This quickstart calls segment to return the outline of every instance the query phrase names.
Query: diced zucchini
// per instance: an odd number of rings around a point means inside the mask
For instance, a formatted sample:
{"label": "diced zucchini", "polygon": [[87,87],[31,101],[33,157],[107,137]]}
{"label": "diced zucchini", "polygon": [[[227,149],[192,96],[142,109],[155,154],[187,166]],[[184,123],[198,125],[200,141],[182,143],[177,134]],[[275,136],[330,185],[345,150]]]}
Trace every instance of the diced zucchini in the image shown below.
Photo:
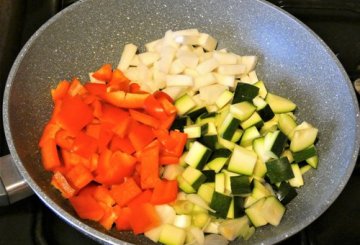
{"label": "diced zucchini", "polygon": [[244,147],[251,145],[255,139],[260,137],[261,136],[256,126],[252,126],[252,127],[246,129],[244,132],[240,142],[240,145]]}
{"label": "diced zucchini", "polygon": [[280,156],[281,152],[282,153],[287,142],[287,137],[280,131],[278,130],[274,132],[269,132],[265,137],[265,149],[269,150],[277,156]]}
{"label": "diced zucchini", "polygon": [[288,157],[280,157],[282,158],[267,161],[266,163],[267,171],[266,175],[269,177],[271,183],[275,183],[290,179],[294,177],[294,175],[290,164],[287,158]]}
{"label": "diced zucchini", "polygon": [[259,96],[263,98],[264,99],[266,98],[267,94],[268,93],[264,83],[263,81],[259,81],[257,82],[253,85],[259,88],[259,93],[258,91]]}
{"label": "diced zucchini", "polygon": [[176,117],[176,118],[173,123],[170,129],[172,130],[176,130],[177,129],[182,132],[183,132],[184,126],[188,125],[187,124],[187,118],[186,116],[182,116],[180,117]]}
{"label": "diced zucchini", "polygon": [[266,101],[269,105],[274,113],[284,113],[294,111],[296,108],[296,104],[295,104],[291,101],[290,100],[277,95],[271,93],[267,93],[266,100],[265,98]]}
{"label": "diced zucchini", "polygon": [[249,220],[247,216],[242,216],[244,217],[224,221],[219,225],[218,230],[219,228],[219,233],[223,236],[228,240],[231,241],[235,240],[239,236],[243,237],[247,234],[250,227],[249,226]]}
{"label": "diced zucchini", "polygon": [[192,214],[192,225],[201,229],[205,227],[209,222],[210,218],[211,219],[208,213],[204,212],[197,212]]}
{"label": "diced zucchini", "polygon": [[291,164],[291,166],[294,176],[293,178],[288,180],[290,185],[293,187],[300,187],[305,184],[304,183],[300,169],[298,165],[299,164]]}
{"label": "diced zucchini", "polygon": [[217,220],[216,220],[209,222],[204,229],[203,229],[205,233],[219,234],[217,233],[219,233],[218,228],[220,224],[221,223]]}
{"label": "diced zucchini", "polygon": [[230,178],[234,176],[239,176],[239,174],[237,173],[232,172],[225,169],[223,169],[222,172],[223,173],[225,174],[225,193],[227,194],[231,193],[231,182]]}
{"label": "diced zucchini", "polygon": [[224,107],[226,105],[231,101],[233,97],[233,93],[227,90],[225,90],[219,97],[216,101],[215,103],[218,108],[220,109]]}
{"label": "diced zucchini", "polygon": [[290,150],[286,149],[287,150],[284,150],[282,154],[281,153],[280,157],[284,157],[284,156],[288,158],[289,163],[291,163],[295,160],[294,159],[292,152]]}
{"label": "diced zucchini", "polygon": [[179,175],[184,171],[184,168],[179,164],[170,164],[166,166],[165,165],[162,175],[163,178],[169,180],[176,180]]}
{"label": "diced zucchini", "polygon": [[[217,173],[219,173],[222,168],[224,167],[227,162],[229,158],[228,157],[224,157],[216,156],[217,157],[212,157],[207,165],[209,168],[210,169],[214,170]],[[219,151],[224,151],[228,149],[219,149],[214,152]],[[229,156],[231,154],[230,152]]]}
{"label": "diced zucchini", "polygon": [[281,182],[281,183],[276,192],[276,195],[278,199],[279,200],[285,205],[287,204],[293,199],[297,196],[297,193],[295,189],[286,182]]}
{"label": "diced zucchini", "polygon": [[231,140],[230,141],[235,143],[239,141],[241,138],[243,134],[243,129],[242,131],[239,127],[238,129],[236,129]]}
{"label": "diced zucchini", "polygon": [[177,201],[173,204],[172,205],[177,215],[178,214],[191,214],[193,210],[194,204],[191,202],[187,200],[175,200]]}
{"label": "diced zucchini", "polygon": [[208,160],[211,154],[211,150],[202,144],[197,141],[195,141],[191,147],[184,160],[185,160],[186,163],[194,168],[201,169],[202,169],[205,164]]}
{"label": "diced zucchini", "polygon": [[206,178],[204,174],[199,170],[190,166],[188,166],[184,171],[182,174],[182,178],[183,177],[185,181],[191,185],[193,189],[197,190],[204,181],[205,183]]}
{"label": "diced zucchini", "polygon": [[273,132],[277,130],[278,130],[278,116],[276,113],[275,116],[270,120],[264,123],[265,124],[261,127],[260,132],[262,135],[266,135],[269,132]]}
{"label": "diced zucchini", "polygon": [[271,108],[267,103],[265,106],[265,107],[259,110],[258,109],[258,113],[263,121],[266,121],[264,122],[271,120],[275,115]]}
{"label": "diced zucchini", "polygon": [[253,204],[249,207],[245,209],[245,212],[253,225],[256,227],[258,227],[266,225],[268,222],[263,216],[262,207],[264,203],[266,198],[262,198],[258,200]]}
{"label": "diced zucchini", "polygon": [[258,113],[259,112],[254,112],[248,119],[240,123],[240,126],[244,129],[246,129],[252,126],[254,126],[258,128],[261,128],[263,126],[264,122],[263,120]]}
{"label": "diced zucchini", "polygon": [[257,159],[257,155],[254,151],[248,150],[240,146],[235,146],[234,150],[230,159],[228,166],[228,170],[237,173],[247,175],[252,175],[255,165]]}
{"label": "diced zucchini", "polygon": [[219,173],[215,175],[215,191],[219,193],[225,193],[225,174],[223,173]]}
{"label": "diced zucchini", "polygon": [[183,128],[183,132],[186,133],[188,138],[190,139],[194,138],[198,138],[201,137],[202,127],[204,127],[199,125],[193,124],[195,125],[186,126]]}
{"label": "diced zucchini", "polygon": [[210,182],[214,182],[215,180],[215,176],[216,174],[214,170],[208,169],[203,169],[202,172],[203,174],[206,178],[205,183]]}
{"label": "diced zucchini", "polygon": [[267,171],[265,163],[259,158],[258,158],[255,165],[253,173],[253,176],[257,177],[262,178],[264,177]]}
{"label": "diced zucchini", "polygon": [[211,201],[213,193],[215,190],[215,183],[208,182],[210,183],[205,183],[200,186],[197,193],[208,205]]}
{"label": "diced zucchini", "polygon": [[288,114],[282,113],[283,114],[279,114],[279,117],[278,126],[282,133],[283,133],[291,140],[293,136],[294,130],[295,129],[297,125],[295,120]]}
{"label": "diced zucchini", "polygon": [[238,196],[233,196],[234,210],[234,218],[237,218],[243,216],[245,214],[244,211],[244,197]]}
{"label": "diced zucchini", "polygon": [[231,191],[233,195],[239,195],[251,193],[250,183],[249,178],[248,176],[231,176],[230,179],[231,187]]}
{"label": "diced zucchini", "polygon": [[216,135],[205,135],[198,139],[199,142],[210,149],[213,150],[216,148],[216,144],[218,141],[218,136]]}
{"label": "diced zucchini", "polygon": [[159,240],[160,236],[163,226],[164,225],[159,225],[161,226],[158,226],[152,229],[145,232],[144,231],[144,236],[148,238],[154,242],[157,243]]}
{"label": "diced zucchini", "polygon": [[240,83],[242,82],[238,83],[235,89],[234,96],[232,103],[233,104],[235,104],[243,101],[247,101],[252,102],[253,98],[254,98],[258,95],[259,91],[259,88],[253,85],[252,85],[245,83]]}
{"label": "diced zucchini", "polygon": [[229,219],[234,219],[234,198],[232,198],[228,212],[226,218]]}
{"label": "diced zucchini", "polygon": [[187,115],[192,121],[196,121],[197,118],[201,115],[207,112],[206,108],[204,107],[206,106],[199,106],[201,107],[196,107],[192,109],[192,110],[187,113]]}
{"label": "diced zucchini", "polygon": [[177,99],[174,104],[177,110],[177,114],[181,116],[182,115],[186,114],[188,112],[196,106],[196,103],[188,94],[184,94],[184,95]]}
{"label": "diced zucchini", "polygon": [[272,195],[272,193],[259,181],[258,180],[254,180],[254,187],[252,191],[252,196],[257,199],[262,199],[260,198],[266,197]]}
{"label": "diced zucchini", "polygon": [[213,194],[212,199],[210,204],[210,208],[216,211],[213,215],[216,217],[222,218],[226,218],[231,202],[232,198],[229,196],[215,191]]}
{"label": "diced zucchini", "polygon": [[207,125],[208,125],[207,129],[207,133],[203,135],[206,136],[212,136],[217,135],[217,130],[214,122],[208,122]]}
{"label": "diced zucchini", "polygon": [[306,160],[306,161],[311,167],[316,169],[318,164],[318,157],[317,155],[312,157],[311,157],[307,159]]}
{"label": "diced zucchini", "polygon": [[160,242],[166,245],[183,245],[185,241],[186,237],[186,231],[183,229],[182,229],[170,224],[164,224],[160,234],[159,241]]}
{"label": "diced zucchini", "polygon": [[183,175],[179,175],[177,178],[179,188],[186,193],[196,193],[196,191],[192,186],[192,185],[185,180],[182,176]]}
{"label": "diced zucchini", "polygon": [[218,139],[218,145],[221,146],[217,148],[225,148],[231,150],[233,150],[236,144],[235,143],[228,140],[224,139],[223,138],[218,136],[217,141]]}
{"label": "diced zucchini", "polygon": [[228,114],[221,125],[219,127],[218,125],[218,130],[219,136],[227,140],[231,140],[236,130],[239,126],[239,120],[233,117],[232,114]]}
{"label": "diced zucchini", "polygon": [[313,128],[307,128],[305,129],[295,129],[294,132],[293,137],[290,144],[290,150],[293,152],[298,152],[303,150],[314,144],[315,141],[317,136],[318,130],[319,129]]}
{"label": "diced zucchini", "polygon": [[230,107],[230,112],[233,116],[235,118],[241,121],[245,121],[246,120],[256,111],[256,107],[251,103],[247,101],[243,101],[235,104],[233,103]]}
{"label": "diced zucchini", "polygon": [[265,199],[265,200],[262,207],[262,214],[265,220],[269,223],[274,226],[278,226],[285,212],[285,208],[277,198],[273,196],[270,196]]}
{"label": "diced zucchini", "polygon": [[311,146],[301,151],[295,152],[294,151],[293,155],[295,162],[299,163],[300,162],[305,161],[305,160],[317,155],[316,149],[314,145]]}
{"label": "diced zucchini", "polygon": [[310,165],[307,165],[300,167],[300,171],[303,176],[306,172],[308,172],[312,167]]}

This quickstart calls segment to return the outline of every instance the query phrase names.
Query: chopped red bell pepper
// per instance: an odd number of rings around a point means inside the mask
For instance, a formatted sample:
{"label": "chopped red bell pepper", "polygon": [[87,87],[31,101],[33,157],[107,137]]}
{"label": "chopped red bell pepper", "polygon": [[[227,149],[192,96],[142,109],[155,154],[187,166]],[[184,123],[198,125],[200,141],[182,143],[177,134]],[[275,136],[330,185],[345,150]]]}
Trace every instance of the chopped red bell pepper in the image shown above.
{"label": "chopped red bell pepper", "polygon": [[74,96],[78,95],[82,95],[86,93],[87,91],[81,83],[77,78],[74,78],[70,84],[68,91],[68,94],[73,97]]}
{"label": "chopped red bell pepper", "polygon": [[99,222],[106,230],[110,230],[112,227],[115,221],[118,217],[118,215],[113,208],[106,205],[104,203],[100,202],[99,204],[103,207],[104,211],[104,215],[103,216],[99,221]]}
{"label": "chopped red bell pepper", "polygon": [[64,80],[60,82],[59,83],[56,88],[57,89],[52,89],[51,92],[52,98],[54,102],[58,100],[63,98],[68,92],[68,90],[70,86],[70,82]]}
{"label": "chopped red bell pepper", "polygon": [[140,167],[141,187],[144,189],[150,188],[154,188],[156,184],[156,182],[160,180],[159,173],[159,143],[157,140],[153,146],[151,147],[147,147],[141,154],[140,159],[141,163]]}
{"label": "chopped red bell pepper", "polygon": [[164,120],[167,119],[168,116],[161,104],[155,97],[154,95],[149,95],[146,99],[143,104],[145,106],[143,106],[146,112],[150,115],[160,120]]}
{"label": "chopped red bell pepper", "polygon": [[138,205],[130,207],[130,223],[133,231],[136,235],[150,230],[160,225],[161,221],[159,216],[156,211],[153,205],[149,203],[143,203]]}
{"label": "chopped red bell pepper", "polygon": [[86,158],[90,158],[92,154],[96,153],[98,146],[98,142],[92,137],[81,131],[76,136],[71,150],[75,153],[80,155]]}
{"label": "chopped red bell pepper", "polygon": [[93,176],[89,170],[84,166],[82,164],[78,164],[70,169],[65,175],[70,184],[76,189],[79,190],[86,186],[87,185],[93,180]]}
{"label": "chopped red bell pepper", "polygon": [[144,148],[155,139],[155,135],[153,132],[151,127],[141,124],[135,121],[132,121],[128,134],[128,136],[132,144],[137,151],[141,151]]}
{"label": "chopped red bell pepper", "polygon": [[105,64],[96,71],[92,74],[93,77],[99,80],[105,81],[109,81],[112,77],[112,65],[110,64]]}
{"label": "chopped red bell pepper", "polygon": [[93,120],[92,110],[88,105],[84,103],[79,96],[70,97],[72,96],[66,96],[62,101],[61,108],[57,116],[57,120],[63,129],[68,130],[71,134],[75,134],[79,132],[83,128]]}
{"label": "chopped red bell pepper", "polygon": [[138,195],[142,192],[140,188],[132,178],[130,177],[125,180],[122,184],[118,185],[112,185],[110,191],[111,194],[116,201],[117,204],[121,207],[125,206],[126,205]]}
{"label": "chopped red bell pepper", "polygon": [[131,230],[130,217],[131,219],[131,211],[129,207],[120,207],[119,205],[115,205],[114,207],[114,211],[116,212],[118,217],[115,221],[116,227],[116,229],[122,231]]}
{"label": "chopped red bell pepper", "polygon": [[60,171],[55,171],[52,177],[51,182],[52,185],[61,192],[62,196],[67,199],[75,195],[76,191],[68,182],[64,176],[64,175],[59,172]]}
{"label": "chopped red bell pepper", "polygon": [[98,221],[104,216],[104,208],[96,200],[92,195],[82,194],[82,192],[81,192],[76,196],[70,197],[69,200],[76,212],[79,216],[80,218]]}
{"label": "chopped red bell pepper", "polygon": [[151,199],[153,192],[151,189],[146,189],[127,204],[129,205],[127,206],[131,207],[139,205],[143,203],[146,203],[151,201]]}
{"label": "chopped red bell pepper", "polygon": [[56,133],[55,138],[56,144],[60,147],[67,150],[71,150],[73,146],[74,142],[74,136],[67,131],[65,130],[60,130]]}
{"label": "chopped red bell pepper", "polygon": [[178,184],[176,180],[160,180],[156,183],[151,200],[151,203],[156,204],[156,205],[169,203],[176,200],[178,191]]}
{"label": "chopped red bell pepper", "polygon": [[56,168],[61,166],[61,162],[60,161],[56,144],[55,139],[49,139],[43,143],[41,150],[42,161],[43,165],[46,170],[55,170]]}
{"label": "chopped red bell pepper", "polygon": [[137,121],[144,124],[149,126],[153,128],[158,128],[160,124],[159,120],[145,113],[143,113],[133,109],[130,109],[129,112],[130,112],[130,116]]}
{"label": "chopped red bell pepper", "polygon": [[84,86],[85,89],[91,94],[97,96],[103,99],[106,92],[106,86],[105,84],[95,83],[86,83]]}
{"label": "chopped red bell pepper", "polygon": [[110,144],[110,149],[113,151],[120,150],[124,152],[129,154],[133,154],[135,151],[135,149],[132,144],[128,137],[126,137],[122,138],[116,135],[115,136],[114,135]]}
{"label": "chopped red bell pepper", "polygon": [[39,146],[40,148],[44,146],[45,142],[46,142],[50,139],[55,139],[57,132],[62,129],[61,128],[60,125],[57,124],[53,122],[49,122],[45,127],[42,135],[39,142]]}
{"label": "chopped red bell pepper", "polygon": [[94,198],[99,202],[101,202],[108,206],[108,207],[112,207],[115,203],[115,201],[111,195],[109,190],[107,187],[100,185],[98,186],[96,186],[96,187],[93,194]]}

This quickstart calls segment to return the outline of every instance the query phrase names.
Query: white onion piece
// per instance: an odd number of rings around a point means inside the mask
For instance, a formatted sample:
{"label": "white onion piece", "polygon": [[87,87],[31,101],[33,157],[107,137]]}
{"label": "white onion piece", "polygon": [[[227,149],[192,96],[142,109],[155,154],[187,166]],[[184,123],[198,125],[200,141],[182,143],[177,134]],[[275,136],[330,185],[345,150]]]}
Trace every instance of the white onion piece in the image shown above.
{"label": "white onion piece", "polygon": [[212,58],[213,58],[213,52],[207,52],[203,54],[204,55],[199,56],[199,63],[201,63]]}
{"label": "white onion piece", "polygon": [[241,59],[241,63],[246,66],[246,68],[245,73],[249,73],[250,71],[254,70],[258,60],[257,56],[242,56]]}
{"label": "white onion piece", "polygon": [[219,64],[224,65],[232,65],[237,64],[237,56],[235,54],[231,53],[222,52],[218,51],[214,51],[213,56],[219,63]]}
{"label": "white onion piece", "polygon": [[216,83],[216,79],[214,75],[211,73],[208,73],[201,75],[195,78],[194,83],[194,85],[192,89],[196,91],[200,89],[199,88],[211,85]]}
{"label": "white onion piece", "polygon": [[138,82],[139,80],[140,75],[138,67],[129,67],[124,73],[125,76],[129,79],[134,82]]}
{"label": "white onion piece", "polygon": [[156,52],[156,47],[162,39],[157,39],[159,40],[155,40],[151,42],[145,44],[146,51],[149,52]]}
{"label": "white onion piece", "polygon": [[249,72],[248,75],[251,82],[253,84],[259,81],[256,73],[254,69],[253,71]]}
{"label": "white onion piece", "polygon": [[213,73],[217,81],[217,83],[222,85],[227,86],[231,88],[234,88],[235,86],[235,76],[231,75],[224,75],[217,73]]}
{"label": "white onion piece", "polygon": [[199,35],[177,35],[179,36],[175,36],[174,41],[179,44],[192,45],[198,45],[199,43]]}
{"label": "white onion piece", "polygon": [[196,70],[199,74],[203,74],[208,73],[212,71],[218,67],[218,62],[215,58],[211,58],[199,64],[196,68]]}
{"label": "white onion piece", "polygon": [[165,34],[164,38],[163,39],[163,45],[166,46],[170,46],[176,49],[180,48],[179,47],[179,45],[176,41],[175,43],[173,32],[170,30],[168,30]]}
{"label": "white onion piece", "polygon": [[199,62],[199,60],[198,56],[194,53],[186,53],[184,52],[183,54],[179,55],[179,59],[186,67],[191,68],[196,68]]}
{"label": "white onion piece", "polygon": [[217,84],[213,84],[199,89],[200,97],[203,101],[204,100],[207,105],[211,105],[215,103],[216,99],[226,90],[228,89],[228,87],[223,85]]}
{"label": "white onion piece", "polygon": [[228,240],[226,240],[223,236],[216,234],[212,234],[205,236],[205,238],[204,245],[226,245],[228,244]]}
{"label": "white onion piece", "polygon": [[138,66],[140,61],[139,60],[139,56],[138,55],[134,55],[134,56],[129,65],[130,67],[133,66]]}
{"label": "white onion piece", "polygon": [[146,64],[144,65],[149,66],[151,65],[155,62],[160,58],[160,55],[156,52],[145,52],[143,53],[142,53],[138,55],[137,55],[141,63]]}
{"label": "white onion piece", "polygon": [[199,35],[199,33],[198,29],[194,29],[196,28],[192,29],[186,29],[173,32],[173,34],[176,38],[176,36],[187,35]]}
{"label": "white onion piece", "polygon": [[166,78],[166,84],[168,87],[179,86],[192,87],[194,84],[193,78],[191,76],[183,75],[167,75]]}
{"label": "white onion piece", "polygon": [[208,205],[201,197],[196,194],[188,194],[186,198],[191,202],[198,206],[214,213],[216,212],[215,210],[211,209]]}
{"label": "white onion piece", "polygon": [[170,68],[170,74],[177,74],[182,73],[185,69],[186,67],[180,59],[176,59],[172,64]]}
{"label": "white onion piece", "polygon": [[168,74],[171,66],[171,64],[175,56],[176,49],[170,46],[163,46],[160,55],[161,57],[159,61],[159,69],[160,71]]}
{"label": "white onion piece", "polygon": [[247,74],[243,74],[239,76],[241,82],[245,83],[252,84],[252,82],[250,78]]}
{"label": "white onion piece", "polygon": [[201,33],[199,37],[199,45],[205,49],[207,51],[211,51],[215,50],[215,49],[217,45],[217,40],[212,37],[208,34],[204,33]]}
{"label": "white onion piece", "polygon": [[195,54],[199,57],[203,55],[205,54],[203,53],[205,53],[203,48],[199,46],[193,49],[193,53]]}
{"label": "white onion piece", "polygon": [[129,43],[131,44],[126,44],[124,47],[124,49],[121,56],[120,61],[117,67],[119,70],[124,71],[129,67],[130,63],[135,55],[137,51],[137,46],[133,45],[135,44]]}
{"label": "white onion piece", "polygon": [[180,97],[185,93],[188,88],[189,87],[182,86],[179,86],[175,87],[167,87],[162,90],[162,91],[166,93],[174,100],[175,100]]}
{"label": "white onion piece", "polygon": [[199,76],[199,74],[195,69],[187,68],[186,68],[183,73],[185,74],[183,75],[188,75],[193,77],[194,78],[195,78]]}
{"label": "white onion piece", "polygon": [[183,228],[183,229],[187,228],[191,226],[191,221],[192,217],[189,215],[176,215],[174,220],[173,225],[177,226],[175,227]]}
{"label": "white onion piece", "polygon": [[165,204],[161,205],[155,205],[155,209],[160,218],[162,224],[172,224],[174,221],[176,216],[176,212],[175,212],[174,208],[169,205]]}
{"label": "white onion piece", "polygon": [[246,66],[245,65],[241,65],[238,64],[234,65],[219,65],[217,70],[218,72],[219,73],[225,75],[237,75],[245,73],[246,70]]}

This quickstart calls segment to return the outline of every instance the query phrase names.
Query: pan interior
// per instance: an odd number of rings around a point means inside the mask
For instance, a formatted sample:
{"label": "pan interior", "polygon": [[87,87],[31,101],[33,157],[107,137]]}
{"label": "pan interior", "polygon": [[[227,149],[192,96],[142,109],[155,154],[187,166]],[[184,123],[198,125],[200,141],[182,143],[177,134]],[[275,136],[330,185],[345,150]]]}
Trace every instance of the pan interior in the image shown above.
{"label": "pan interior", "polygon": [[103,63],[117,65],[124,44],[131,42],[142,48],[146,42],[161,38],[167,29],[177,30],[189,28],[196,28],[213,36],[219,41],[219,48],[225,47],[232,52],[242,55],[255,54],[259,56],[258,75],[267,84],[269,91],[292,99],[298,106],[297,115],[301,121],[305,120],[318,127],[320,132],[318,146],[320,161],[318,170],[305,174],[305,186],[299,190],[299,195],[288,207],[285,217],[278,227],[266,227],[257,230],[255,234],[247,243],[274,243],[295,233],[318,217],[332,202],[338,195],[348,180],[354,165],[358,148],[358,106],[350,83],[342,67],[328,48],[304,26],[276,8],[260,1],[242,1],[232,0],[222,1],[192,0],[180,1],[143,1],[89,0],[75,4],[59,14],[39,30],[27,44],[15,63],[8,81],[4,99],[4,119],[8,143],[18,167],[36,193],[56,212],[78,228],[97,239],[111,243],[117,243],[118,239],[132,243],[150,243],[145,238],[132,236],[130,233],[106,232],[95,223],[80,221],[76,216],[68,204],[49,184],[50,174],[45,172],[41,165],[37,144],[44,126],[51,114],[52,108],[50,90],[61,80],[76,76],[86,82],[88,72],[95,70]]}

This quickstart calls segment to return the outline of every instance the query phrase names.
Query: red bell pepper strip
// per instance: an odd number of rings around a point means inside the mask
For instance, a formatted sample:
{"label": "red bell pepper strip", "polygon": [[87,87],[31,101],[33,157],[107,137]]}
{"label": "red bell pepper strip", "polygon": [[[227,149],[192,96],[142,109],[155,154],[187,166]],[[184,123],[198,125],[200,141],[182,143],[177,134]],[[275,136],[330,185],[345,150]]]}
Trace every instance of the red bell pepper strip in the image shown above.
{"label": "red bell pepper strip", "polygon": [[126,153],[121,152],[117,151],[113,153],[107,149],[100,154],[98,166],[95,172],[96,172],[95,180],[100,183],[107,185],[117,184],[122,183],[125,177],[131,176],[135,168],[136,158]]}
{"label": "red bell pepper strip", "polygon": [[119,205],[115,205],[114,208],[113,208],[116,213],[118,217],[115,221],[116,227],[116,229],[122,231],[131,230],[130,217],[131,219],[131,211],[129,207],[120,207]]}
{"label": "red bell pepper strip", "polygon": [[176,200],[178,191],[178,184],[176,180],[160,180],[156,183],[151,200],[151,203],[156,204],[156,205],[169,203]]}
{"label": "red bell pepper strip", "polygon": [[149,203],[142,203],[142,204],[135,206],[130,207],[130,223],[133,231],[136,235],[150,230],[160,225],[161,221],[159,216],[156,211],[153,205]]}
{"label": "red bell pepper strip", "polygon": [[115,136],[114,135],[110,144],[110,149],[113,151],[121,150],[122,151],[129,154],[133,154],[135,151],[135,149],[132,144],[128,137],[126,137],[122,138],[116,135]]}
{"label": "red bell pepper strip", "polygon": [[92,137],[81,131],[76,136],[71,150],[75,153],[80,155],[86,158],[90,158],[92,154],[96,153],[98,146],[98,142]]}
{"label": "red bell pepper strip", "polygon": [[51,92],[52,98],[54,102],[58,100],[63,98],[68,92],[68,90],[70,86],[70,82],[69,82],[65,80],[59,83],[56,88],[51,90]]}
{"label": "red bell pepper strip", "polygon": [[58,146],[62,148],[67,150],[71,150],[73,146],[74,142],[74,136],[67,131],[65,130],[60,130],[56,133],[55,137],[55,141]]}
{"label": "red bell pepper strip", "polygon": [[159,160],[160,165],[164,165],[175,164],[179,163],[179,158],[175,156],[172,156],[160,155]]}
{"label": "red bell pepper strip", "polygon": [[130,177],[125,180],[122,184],[118,185],[112,185],[110,191],[111,194],[119,206],[122,207],[126,205],[138,195],[142,192],[140,188],[132,178]]}
{"label": "red bell pepper strip", "polygon": [[129,86],[129,92],[132,93],[139,93],[141,90],[141,88],[139,84],[135,83],[131,83]]}
{"label": "red bell pepper strip", "polygon": [[130,109],[129,112],[130,112],[130,116],[135,120],[139,122],[149,126],[153,128],[158,128],[160,124],[159,120],[145,113],[140,112],[136,110]]}
{"label": "red bell pepper strip", "polygon": [[146,99],[143,104],[143,106],[146,112],[150,115],[160,120],[165,120],[168,116],[165,111],[161,104],[154,96],[155,95],[149,95]]}
{"label": "red bell pepper strip", "polygon": [[140,167],[141,187],[144,189],[150,188],[154,188],[156,184],[156,182],[160,180],[159,173],[159,150],[160,152],[158,140],[156,141],[154,145],[151,147],[147,147],[141,154],[140,159],[141,163]]}
{"label": "red bell pepper strip", "polygon": [[110,230],[112,227],[115,221],[118,217],[117,213],[115,212],[113,208],[108,206],[103,203],[100,202],[100,204],[103,208],[104,209],[104,213],[103,217],[99,220],[99,222],[106,230]]}
{"label": "red bell pepper strip", "polygon": [[130,91],[129,90],[129,88],[130,80],[126,77],[124,75],[119,69],[115,69],[113,72],[112,77],[108,85],[109,89],[112,91],[116,90],[120,90],[126,92]]}
{"label": "red bell pepper strip", "polygon": [[100,185],[98,186],[96,186],[96,187],[93,194],[94,198],[99,202],[101,202],[108,206],[108,207],[112,207],[115,203],[115,201],[111,195],[109,189],[104,186]]}
{"label": "red bell pepper strip", "polygon": [[79,190],[86,186],[87,185],[93,180],[93,176],[89,170],[84,166],[82,164],[78,164],[70,169],[65,175],[70,184],[76,189]]}
{"label": "red bell pepper strip", "polygon": [[61,192],[62,196],[67,199],[75,195],[76,191],[68,182],[64,176],[64,175],[59,172],[60,171],[55,171],[52,177],[51,182],[52,185]]}
{"label": "red bell pepper strip", "polygon": [[128,136],[132,144],[137,151],[141,151],[144,148],[151,142],[155,139],[155,135],[152,130],[151,127],[141,124],[135,121],[132,121],[128,134]]}
{"label": "red bell pepper strip", "polygon": [[85,94],[87,91],[81,83],[77,78],[74,78],[70,84],[70,86],[68,90],[68,93],[70,96],[81,95]]}
{"label": "red bell pepper strip", "polygon": [[159,127],[165,129],[169,130],[174,121],[176,117],[176,114],[171,114],[173,115],[169,115],[168,117],[161,121],[161,123]]}
{"label": "red bell pepper strip", "polygon": [[55,170],[56,168],[61,166],[61,164],[58,153],[55,141],[55,139],[48,139],[47,141],[43,143],[41,150],[42,161],[43,165],[46,170]]}
{"label": "red bell pepper strip", "polygon": [[172,104],[174,103],[174,100],[166,93],[162,91],[155,91],[153,95],[154,95],[154,96],[157,100],[161,100],[164,99],[168,101]]}
{"label": "red bell pepper strip", "polygon": [[98,221],[104,216],[104,210],[100,203],[97,202],[95,198],[91,195],[84,193],[80,192],[77,196],[70,197],[69,200],[71,204],[80,218]]}
{"label": "red bell pepper strip", "polygon": [[60,125],[57,124],[53,122],[49,122],[45,127],[43,131],[43,133],[40,139],[39,143],[39,147],[42,148],[46,142],[50,139],[55,139],[57,132],[62,129],[61,128]]}
{"label": "red bell pepper strip", "polygon": [[96,71],[92,74],[93,77],[99,80],[105,81],[109,81],[112,77],[112,65],[110,64],[105,64]]}
{"label": "red bell pepper strip", "polygon": [[57,116],[57,120],[60,125],[64,129],[68,130],[71,134],[75,134],[79,132],[79,131],[93,120],[92,110],[89,106],[85,104],[79,96],[72,97],[67,95],[62,101],[61,108]]}
{"label": "red bell pepper strip", "polygon": [[151,199],[153,192],[151,189],[146,189],[127,204],[129,205],[127,206],[131,207],[135,207],[143,203],[146,203],[151,201]]}
{"label": "red bell pepper strip", "polygon": [[104,96],[106,92],[106,86],[105,84],[95,83],[86,83],[84,86],[85,89],[91,94],[99,97],[100,98],[104,98]]}

